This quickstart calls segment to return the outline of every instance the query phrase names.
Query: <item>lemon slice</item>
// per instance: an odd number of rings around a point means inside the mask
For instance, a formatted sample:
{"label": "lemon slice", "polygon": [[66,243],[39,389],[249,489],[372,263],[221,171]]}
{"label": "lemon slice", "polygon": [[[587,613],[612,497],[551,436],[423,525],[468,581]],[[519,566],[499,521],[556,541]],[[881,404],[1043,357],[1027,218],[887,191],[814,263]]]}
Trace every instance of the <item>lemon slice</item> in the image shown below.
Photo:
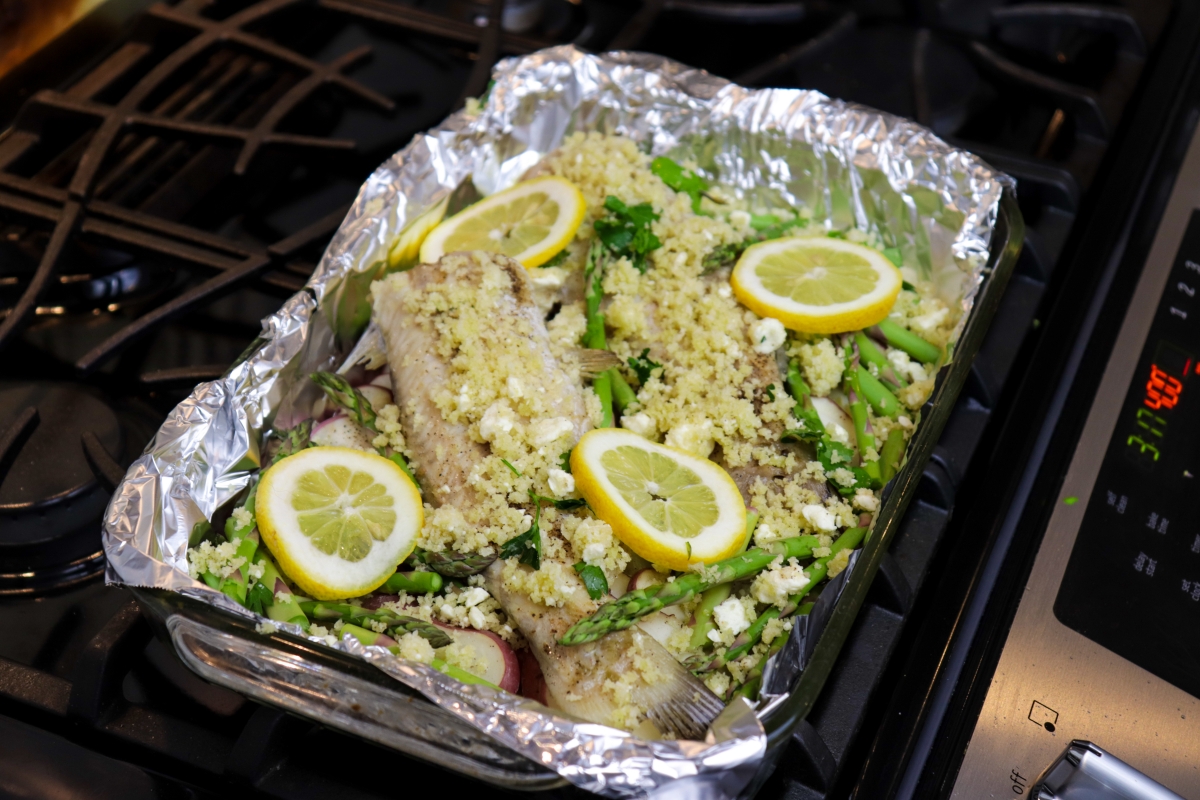
{"label": "lemon slice", "polygon": [[573,449],[570,461],[577,488],[599,518],[608,523],[621,541],[640,556],[655,564],[682,571],[695,562],[713,563],[738,553],[745,535],[745,507],[740,492],[730,476],[713,462],[648,440],[631,432],[610,427],[587,432]]}
{"label": "lemon slice", "polygon": [[843,240],[821,237],[774,239],[746,248],[731,274],[731,286],[740,302],[761,316],[778,319],[787,328],[801,332],[829,334],[859,330],[878,323],[888,315],[902,286],[903,280],[899,271],[884,255],[871,248]]}
{"label": "lemon slice", "polygon": [[443,220],[449,201],[448,196],[421,215],[407,227],[393,244],[388,253],[389,268],[393,270],[408,270],[419,262],[420,248],[427,236]]}
{"label": "lemon slice", "polygon": [[355,597],[379,588],[414,548],[416,535],[423,523],[422,501],[413,483],[394,462],[373,453],[331,446],[307,448],[281,460],[264,473],[256,498],[256,515],[260,533],[285,574],[313,599],[326,600]]}
{"label": "lemon slice", "polygon": [[549,260],[570,243],[582,220],[585,210],[585,201],[579,190],[569,181],[557,176],[546,176],[521,183],[490,196],[444,221],[426,237],[420,249],[420,261],[432,263],[448,252],[481,250],[506,255],[533,269]]}

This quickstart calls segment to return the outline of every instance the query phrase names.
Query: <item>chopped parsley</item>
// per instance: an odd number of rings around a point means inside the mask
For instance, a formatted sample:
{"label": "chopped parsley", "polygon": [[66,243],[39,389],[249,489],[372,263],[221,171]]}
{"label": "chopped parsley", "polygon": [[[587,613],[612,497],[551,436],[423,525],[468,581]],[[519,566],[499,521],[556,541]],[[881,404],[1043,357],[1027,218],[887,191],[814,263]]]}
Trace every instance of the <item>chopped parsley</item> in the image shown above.
{"label": "chopped parsley", "polygon": [[663,244],[650,229],[651,223],[660,217],[648,202],[629,206],[616,197],[611,195],[606,198],[604,206],[609,215],[594,222],[594,228],[600,240],[608,251],[617,257],[626,256],[640,273],[647,271],[646,255]]}
{"label": "chopped parsley", "polygon": [[558,266],[565,262],[569,254],[568,248],[564,248],[546,262],[540,265],[540,268],[546,268]]}
{"label": "chopped parsley", "polygon": [[246,596],[246,607],[254,613],[265,614],[265,610],[274,603],[274,593],[260,581],[255,583]]}
{"label": "chopped parsley", "polygon": [[773,383],[768,385],[765,389],[769,402],[774,402],[775,398],[774,389],[775,391],[775,386]]}
{"label": "chopped parsley", "polygon": [[591,599],[598,600],[610,592],[605,574],[599,567],[580,562],[574,565],[574,569],[580,576]]}
{"label": "chopped parsley", "polygon": [[648,356],[649,352],[649,348],[644,348],[640,356],[629,358],[628,363],[631,368],[637,376],[640,383],[644,385],[649,379],[652,373],[656,369],[662,369],[663,365],[652,360]]}
{"label": "chopped parsley", "polygon": [[569,474],[571,473],[571,469],[570,460],[573,449],[569,449],[560,456],[560,463],[561,469]]}
{"label": "chopped parsley", "polygon": [[529,530],[509,540],[502,545],[500,551],[500,558],[517,558],[519,562],[530,566],[535,570],[540,569],[542,550],[542,542],[540,534],[540,502],[536,502],[535,507],[535,515]]}
{"label": "chopped parsley", "polygon": [[657,157],[651,164],[651,171],[663,180],[665,184],[675,191],[688,194],[692,201],[693,213],[701,214],[701,198],[710,186],[705,179],[690,169],[686,169],[672,159],[665,157]]}

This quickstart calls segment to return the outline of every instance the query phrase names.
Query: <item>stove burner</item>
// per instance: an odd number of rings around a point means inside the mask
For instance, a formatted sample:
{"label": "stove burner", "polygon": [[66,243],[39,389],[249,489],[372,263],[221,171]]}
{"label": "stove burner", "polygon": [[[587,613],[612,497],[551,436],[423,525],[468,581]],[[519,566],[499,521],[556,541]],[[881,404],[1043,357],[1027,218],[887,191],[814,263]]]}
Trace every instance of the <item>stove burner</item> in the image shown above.
{"label": "stove burner", "polygon": [[[69,384],[31,382],[0,384],[0,420],[11,420],[0,442],[0,595],[37,592],[69,586],[98,574],[103,567],[98,520],[107,504],[114,480],[118,482],[124,471],[111,455],[124,451],[124,435],[118,417],[100,397],[84,388]],[[103,477],[98,482],[94,470]]]}

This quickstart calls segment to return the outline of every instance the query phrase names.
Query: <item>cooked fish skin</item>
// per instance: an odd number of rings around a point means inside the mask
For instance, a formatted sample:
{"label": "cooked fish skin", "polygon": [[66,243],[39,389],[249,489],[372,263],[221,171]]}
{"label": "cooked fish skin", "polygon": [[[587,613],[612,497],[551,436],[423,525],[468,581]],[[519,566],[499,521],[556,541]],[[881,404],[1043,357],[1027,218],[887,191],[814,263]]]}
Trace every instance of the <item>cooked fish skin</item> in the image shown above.
{"label": "cooked fish skin", "polygon": [[[418,475],[430,504],[468,508],[476,500],[468,479],[474,466],[491,452],[488,445],[472,441],[467,425],[446,423],[432,398],[446,386],[452,372],[447,358],[439,354],[436,331],[405,309],[404,293],[451,283],[478,286],[489,266],[499,264],[510,284],[497,308],[487,310],[495,321],[512,321],[512,335],[537,352],[542,374],[520,376],[526,385],[545,387],[554,413],[572,420],[578,438],[591,426],[583,393],[552,355],[545,323],[530,293],[527,270],[513,260],[485,253],[451,253],[435,264],[424,264],[374,284],[374,315],[385,336],[394,391],[409,448],[415,454]],[[631,674],[654,677],[633,681],[629,705],[646,710],[659,729],[699,738],[724,704],[653,639],[637,630],[624,631],[583,647],[563,647],[556,640],[576,621],[593,612],[597,607],[572,569],[565,570],[573,590],[567,605],[553,609],[505,588],[503,577],[504,561],[496,561],[485,573],[486,586],[529,642],[545,677],[552,705],[589,721],[618,726],[624,710],[604,683]],[[686,708],[691,720],[680,720],[679,707]],[[544,537],[556,535],[553,530],[543,530]]]}
{"label": "cooked fish skin", "polygon": [[575,646],[563,646],[557,642],[571,625],[594,612],[599,605],[590,599],[580,580],[565,606],[550,608],[506,588],[502,576],[504,564],[498,560],[485,571],[486,588],[498,600],[526,638],[542,669],[553,706],[582,719],[615,726],[617,707],[606,684],[615,685],[629,674],[645,676],[636,686],[633,703],[646,711],[660,729],[672,727],[671,716],[655,714],[657,709],[682,701],[703,711],[690,729],[663,731],[686,738],[702,738],[708,722],[722,707],[720,701],[650,636],[636,627],[611,633],[591,643]]}
{"label": "cooked fish skin", "polygon": [[510,287],[493,313],[498,320],[511,320],[514,337],[524,338],[543,366],[541,374],[521,376],[527,385],[539,387],[552,415],[571,420],[577,439],[592,426],[583,396],[552,354],[542,315],[533,300],[528,271],[515,260],[488,253],[449,253],[434,264],[422,264],[406,272],[393,274],[373,285],[374,318],[384,332],[394,391],[407,444],[416,455],[416,477],[426,492],[426,499],[436,506],[449,505],[465,509],[474,499],[467,479],[475,465],[491,452],[486,444],[472,440],[467,424],[446,422],[432,398],[451,381],[449,360],[438,355],[438,334],[428,323],[408,311],[401,300],[405,293],[454,284],[479,285],[485,268],[492,263],[501,269]]}

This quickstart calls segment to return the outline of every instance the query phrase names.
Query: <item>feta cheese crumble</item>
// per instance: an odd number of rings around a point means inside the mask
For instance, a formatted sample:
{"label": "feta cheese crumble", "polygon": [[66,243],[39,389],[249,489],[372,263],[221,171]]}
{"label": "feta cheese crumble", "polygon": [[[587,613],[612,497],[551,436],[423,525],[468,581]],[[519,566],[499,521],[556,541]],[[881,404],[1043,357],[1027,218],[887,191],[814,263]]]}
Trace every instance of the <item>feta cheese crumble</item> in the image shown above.
{"label": "feta cheese crumble", "polygon": [[548,483],[551,490],[557,497],[564,497],[574,492],[576,487],[575,480],[571,474],[561,469],[553,468],[549,470]]}
{"label": "feta cheese crumble", "polygon": [[784,343],[787,337],[786,330],[779,320],[771,318],[763,318],[753,323],[750,327],[750,335],[755,352],[762,354],[769,354],[779,349]]}
{"label": "feta cheese crumble", "polygon": [[653,438],[656,432],[656,425],[653,419],[643,411],[635,414],[622,416],[621,421],[621,426],[626,429],[636,434],[645,438]]}
{"label": "feta cheese crumble", "polygon": [[822,531],[832,531],[837,529],[837,520],[834,514],[832,513],[822,505],[814,504],[809,504],[802,507],[801,513],[805,520],[817,530]]}
{"label": "feta cheese crumble", "polygon": [[552,443],[565,435],[574,431],[574,426],[570,419],[563,417],[555,417],[547,419],[539,420],[531,426],[529,441],[535,446],[542,446]]}
{"label": "feta cheese crumble", "polygon": [[668,446],[673,447],[706,459],[711,453],[715,445],[712,433],[712,421],[705,420],[701,423],[682,423],[674,427],[667,433],[664,443]]}
{"label": "feta cheese crumble", "polygon": [[853,498],[853,506],[867,512],[873,512],[877,510],[879,506],[879,501],[874,492],[869,489],[864,489],[860,488],[856,492]]}
{"label": "feta cheese crumble", "polygon": [[723,632],[735,635],[747,629],[751,624],[752,620],[748,618],[744,604],[738,598],[730,597],[717,606],[713,612],[713,618],[718,628]]}
{"label": "feta cheese crumble", "polygon": [[480,437],[489,442],[495,440],[499,435],[510,432],[516,424],[516,416],[504,401],[497,401],[488,407],[480,421],[479,428]]}
{"label": "feta cheese crumble", "polygon": [[786,564],[778,564],[758,574],[751,587],[751,594],[759,602],[776,606],[782,609],[788,602],[788,598],[809,584],[810,579],[794,558]]}

